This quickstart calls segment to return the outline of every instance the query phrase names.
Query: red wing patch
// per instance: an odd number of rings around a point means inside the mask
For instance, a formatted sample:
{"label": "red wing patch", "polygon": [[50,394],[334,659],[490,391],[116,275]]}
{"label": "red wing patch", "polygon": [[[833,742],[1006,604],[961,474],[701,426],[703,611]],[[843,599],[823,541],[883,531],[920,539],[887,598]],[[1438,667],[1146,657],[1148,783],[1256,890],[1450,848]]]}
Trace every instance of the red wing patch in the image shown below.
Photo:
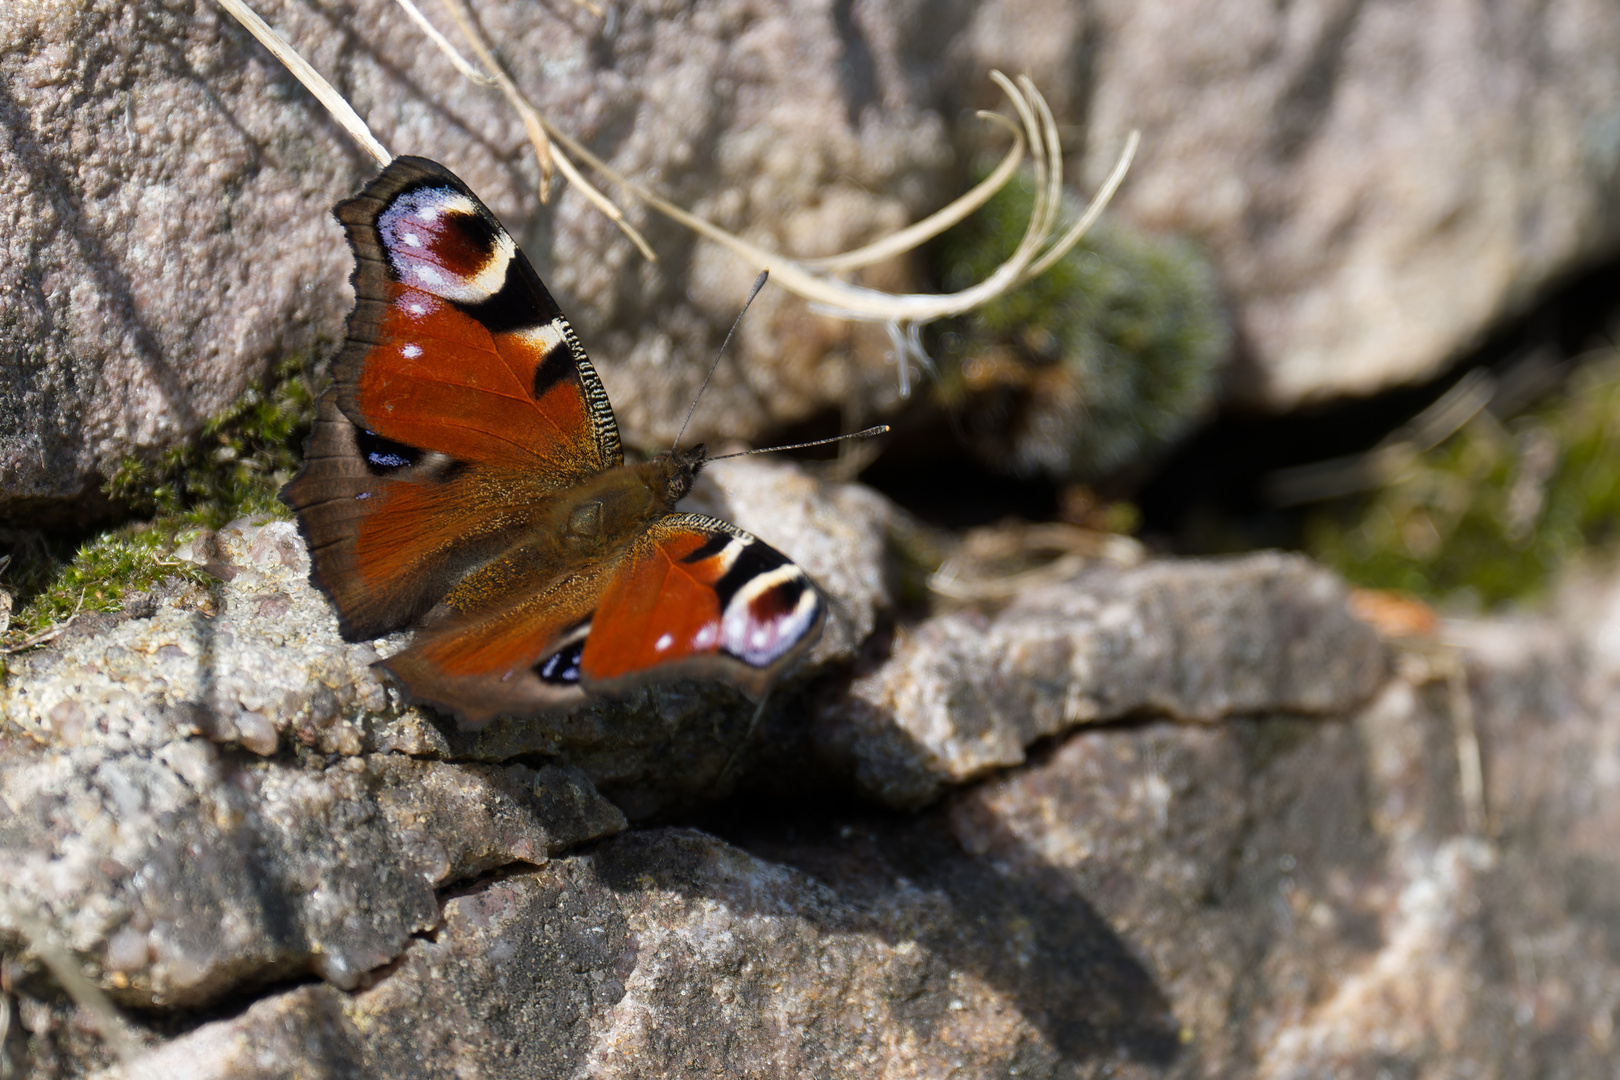
{"label": "red wing patch", "polygon": [[380,663],[398,677],[412,696],[456,714],[464,727],[475,727],[502,713],[526,713],[576,704],[585,696],[579,685],[577,666],[578,646],[587,633],[605,572],[587,572],[565,578],[501,610],[470,617],[455,617],[420,633],[408,648]]}
{"label": "red wing patch", "polygon": [[714,519],[692,514],[674,514],[655,524],[623,561],[605,589],[581,654],[581,675],[587,685],[634,679],[670,665],[685,665],[697,671],[722,672],[760,694],[774,673],[816,640],[824,614],[824,600],[800,567],[754,536]]}
{"label": "red wing patch", "polygon": [[355,302],[345,345],[332,366],[341,408],[359,428],[420,450],[446,454],[458,461],[528,468],[546,475],[559,488],[619,464],[623,460],[613,415],[600,381],[572,329],[528,261],[493,215],[458,177],[434,162],[405,156],[396,160],[358,196],[339,205],[336,212],[356,253]]}

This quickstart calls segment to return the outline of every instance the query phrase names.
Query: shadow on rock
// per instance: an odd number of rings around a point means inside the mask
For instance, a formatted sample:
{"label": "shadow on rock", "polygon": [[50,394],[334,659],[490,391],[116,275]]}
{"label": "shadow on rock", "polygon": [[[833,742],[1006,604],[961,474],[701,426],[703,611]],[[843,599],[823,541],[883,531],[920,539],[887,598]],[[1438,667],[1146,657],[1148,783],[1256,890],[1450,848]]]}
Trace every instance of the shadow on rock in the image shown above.
{"label": "shadow on rock", "polygon": [[941,811],[907,818],[853,803],[832,812],[824,805],[796,810],[738,801],[714,809],[702,824],[753,854],[807,872],[832,889],[847,908],[850,927],[877,936],[902,950],[914,941],[925,957],[911,968],[910,984],[893,987],[906,1000],[894,1010],[925,1040],[963,1004],[952,990],[953,972],[967,972],[1010,1000],[1061,1058],[1075,1060],[1122,1057],[1163,1068],[1176,1060],[1181,1030],[1153,976],[1084,897],[1068,875],[1027,852],[1018,860],[977,859],[962,850]]}

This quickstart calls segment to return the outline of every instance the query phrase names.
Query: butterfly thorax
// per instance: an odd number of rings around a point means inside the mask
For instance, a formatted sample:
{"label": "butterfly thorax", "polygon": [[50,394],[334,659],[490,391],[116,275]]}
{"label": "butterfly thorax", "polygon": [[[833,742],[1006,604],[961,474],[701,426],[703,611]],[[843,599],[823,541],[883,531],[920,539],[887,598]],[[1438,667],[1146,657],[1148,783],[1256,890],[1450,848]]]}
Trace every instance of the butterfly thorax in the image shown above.
{"label": "butterfly thorax", "polygon": [[627,464],[608,471],[560,496],[547,530],[558,537],[565,546],[596,556],[641,534],[652,521],[673,511],[678,501],[688,493],[705,459],[705,448],[700,445],[686,451],[666,451],[645,462]]}
{"label": "butterfly thorax", "polygon": [[647,461],[624,464],[598,474],[547,499],[530,521],[524,535],[484,566],[469,574],[442,599],[441,613],[467,612],[487,607],[516,592],[532,591],[537,581],[561,581],[583,568],[600,566],[615,559],[656,520],[669,514],[688,492],[707,455],[700,444],[690,449],[664,452]]}

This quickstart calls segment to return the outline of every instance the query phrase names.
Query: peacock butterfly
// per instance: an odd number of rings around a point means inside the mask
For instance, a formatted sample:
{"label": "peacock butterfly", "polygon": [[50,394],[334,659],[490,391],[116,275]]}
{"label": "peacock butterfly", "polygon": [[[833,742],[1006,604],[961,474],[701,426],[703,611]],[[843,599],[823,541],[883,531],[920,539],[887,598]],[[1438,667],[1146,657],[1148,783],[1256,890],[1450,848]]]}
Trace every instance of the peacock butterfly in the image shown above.
{"label": "peacock butterfly", "polygon": [[723,677],[755,697],[820,635],[826,602],[801,568],[761,540],[721,520],[673,510],[707,460],[702,444],[626,465],[608,397],[575,332],[511,237],[463,181],[435,161],[401,156],[335,213],[355,254],[355,304],[306,448],[304,468],[280,495],[295,514],[312,556],[312,582],[331,598],[345,640],[365,640],[408,627],[420,628],[408,647],[380,662],[414,698],[452,712],[469,728],[500,714],[531,714],[651,680],[678,676]]}

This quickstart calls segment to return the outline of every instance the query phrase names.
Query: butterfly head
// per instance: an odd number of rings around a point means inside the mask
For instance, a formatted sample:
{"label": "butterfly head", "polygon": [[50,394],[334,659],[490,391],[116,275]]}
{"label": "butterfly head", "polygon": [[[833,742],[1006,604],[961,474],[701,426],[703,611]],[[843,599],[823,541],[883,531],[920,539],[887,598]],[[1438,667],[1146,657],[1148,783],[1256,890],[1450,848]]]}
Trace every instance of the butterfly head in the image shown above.
{"label": "butterfly head", "polygon": [[666,505],[671,509],[690,492],[696,476],[707,460],[706,447],[701,443],[686,449],[677,449],[661,453],[647,463],[649,486],[666,500]]}

